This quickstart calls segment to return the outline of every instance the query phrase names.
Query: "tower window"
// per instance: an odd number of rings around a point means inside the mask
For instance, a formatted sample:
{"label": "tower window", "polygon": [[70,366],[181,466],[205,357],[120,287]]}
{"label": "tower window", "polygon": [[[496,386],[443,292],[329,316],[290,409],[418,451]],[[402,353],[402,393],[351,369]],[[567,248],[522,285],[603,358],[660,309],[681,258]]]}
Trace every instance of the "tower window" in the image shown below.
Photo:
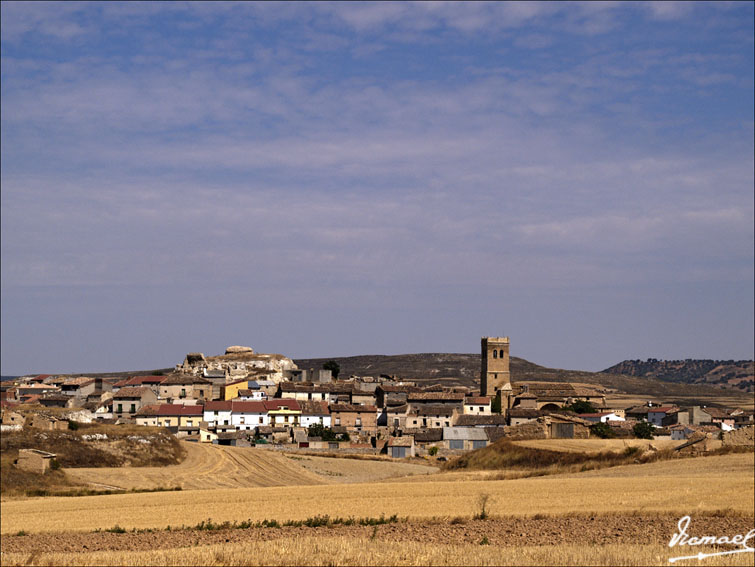
{"label": "tower window", "polygon": [[500,353],[500,358],[504,358],[504,352],[501,348]]}
{"label": "tower window", "polygon": [[493,350],[493,358],[497,358],[497,350]]}

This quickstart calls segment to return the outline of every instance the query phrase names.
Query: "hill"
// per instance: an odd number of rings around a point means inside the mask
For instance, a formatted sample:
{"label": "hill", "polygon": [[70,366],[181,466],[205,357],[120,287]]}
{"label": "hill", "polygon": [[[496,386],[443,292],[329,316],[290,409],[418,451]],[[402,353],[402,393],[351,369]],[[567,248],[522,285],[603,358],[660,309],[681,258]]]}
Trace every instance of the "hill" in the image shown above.
{"label": "hill", "polygon": [[656,379],[667,382],[690,384],[704,384],[726,389],[736,389],[746,392],[755,392],[755,365],[754,361],[742,360],[738,361],[730,360],[725,361],[704,359],[668,360],[651,359],[643,360],[626,360],[603,371],[607,373],[619,374]]}
{"label": "hill", "polygon": [[[352,375],[377,377],[383,375],[414,381],[422,385],[438,383],[445,385],[461,385],[473,388],[479,388],[480,355],[463,353],[421,353],[398,355],[368,355],[345,357],[301,359],[293,360],[302,369],[319,368],[330,359],[336,361],[340,367],[340,378]],[[521,358],[511,357],[511,381],[572,382],[587,384],[613,392],[621,393],[646,398],[656,398],[666,402],[690,404],[698,403],[705,404],[715,403],[722,394],[721,389],[708,384],[690,384],[666,381],[647,376],[640,377],[626,374],[607,372],[593,372],[547,368]],[[752,405],[751,395],[735,390],[725,391],[726,403],[736,405]]]}

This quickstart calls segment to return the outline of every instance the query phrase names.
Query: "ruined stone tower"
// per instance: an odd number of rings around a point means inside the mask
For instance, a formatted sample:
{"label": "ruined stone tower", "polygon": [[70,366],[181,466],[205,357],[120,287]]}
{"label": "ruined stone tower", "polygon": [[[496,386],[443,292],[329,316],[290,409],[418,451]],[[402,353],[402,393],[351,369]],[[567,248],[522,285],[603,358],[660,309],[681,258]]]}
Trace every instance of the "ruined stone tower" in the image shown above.
{"label": "ruined stone tower", "polygon": [[496,397],[498,391],[510,391],[511,387],[510,383],[509,354],[509,337],[482,337],[481,342],[481,395],[486,396]]}

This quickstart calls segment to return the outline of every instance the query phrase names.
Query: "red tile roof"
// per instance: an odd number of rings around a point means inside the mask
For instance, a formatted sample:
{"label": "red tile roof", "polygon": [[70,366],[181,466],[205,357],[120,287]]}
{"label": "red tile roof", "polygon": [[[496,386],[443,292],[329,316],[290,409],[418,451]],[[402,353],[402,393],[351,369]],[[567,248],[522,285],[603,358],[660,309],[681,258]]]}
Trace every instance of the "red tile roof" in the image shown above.
{"label": "red tile roof", "polygon": [[201,416],[203,413],[203,407],[200,405],[189,405],[167,404],[161,404],[157,409],[156,415],[163,416]]}
{"label": "red tile roof", "polygon": [[147,387],[142,386],[140,387],[131,387],[121,388],[118,392],[114,394],[114,399],[131,398],[140,398],[146,393],[152,391]]}
{"label": "red tile roof", "polygon": [[232,413],[257,413],[262,414],[267,413],[268,409],[263,401],[232,401]]}
{"label": "red tile roof", "polygon": [[232,407],[232,401],[207,401],[204,405],[205,411],[231,411]]}
{"label": "red tile roof", "polygon": [[292,399],[274,399],[272,400],[266,400],[262,402],[238,402],[241,403],[263,403],[269,412],[270,411],[279,410],[285,407],[293,411],[300,411],[300,407],[297,401]]}

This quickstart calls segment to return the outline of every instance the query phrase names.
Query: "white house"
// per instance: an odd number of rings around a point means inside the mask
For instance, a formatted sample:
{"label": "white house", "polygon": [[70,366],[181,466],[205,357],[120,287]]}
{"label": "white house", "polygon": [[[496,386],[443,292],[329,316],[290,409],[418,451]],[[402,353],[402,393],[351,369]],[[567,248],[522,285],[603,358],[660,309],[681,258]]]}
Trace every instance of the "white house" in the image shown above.
{"label": "white house", "polygon": [[263,401],[232,401],[231,424],[235,426],[237,430],[251,430],[259,426],[265,426],[269,424],[268,410]]}
{"label": "white house", "polygon": [[320,424],[327,428],[331,427],[331,418],[327,402],[316,402],[300,402],[301,409],[300,426],[306,428],[314,424]]}
{"label": "white house", "polygon": [[468,397],[464,398],[463,407],[463,415],[491,415],[491,398],[486,396],[484,397]]}
{"label": "white house", "polygon": [[210,427],[215,427],[219,425],[230,425],[232,421],[232,401],[209,401],[204,404],[203,419]]}

